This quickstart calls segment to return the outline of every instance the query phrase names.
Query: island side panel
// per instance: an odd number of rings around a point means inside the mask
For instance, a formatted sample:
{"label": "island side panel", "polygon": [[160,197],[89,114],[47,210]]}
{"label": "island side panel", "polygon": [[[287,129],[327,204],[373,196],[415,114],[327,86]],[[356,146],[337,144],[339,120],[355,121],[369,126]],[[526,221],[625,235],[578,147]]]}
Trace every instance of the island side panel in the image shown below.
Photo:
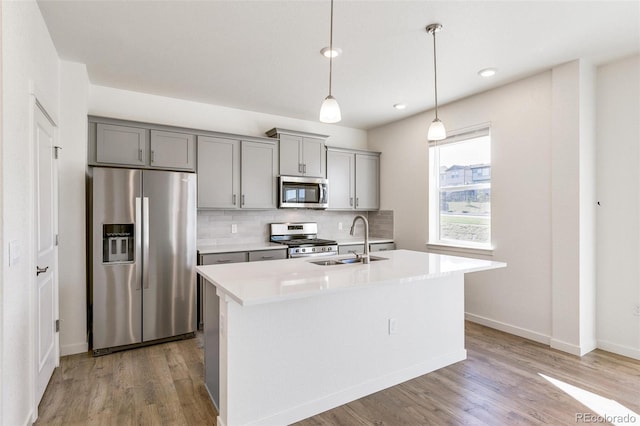
{"label": "island side panel", "polygon": [[[300,299],[253,306],[241,306],[231,299],[221,297],[220,380],[220,425],[272,424],[289,424],[467,358],[464,346],[464,274],[456,273],[444,277],[374,285]],[[389,332],[389,319],[395,320],[396,328],[394,335]]]}
{"label": "island side panel", "polygon": [[220,332],[220,299],[217,294],[216,288],[207,281],[203,279],[203,307],[204,337],[205,357],[204,370],[205,386],[217,410],[219,411],[220,403]]}

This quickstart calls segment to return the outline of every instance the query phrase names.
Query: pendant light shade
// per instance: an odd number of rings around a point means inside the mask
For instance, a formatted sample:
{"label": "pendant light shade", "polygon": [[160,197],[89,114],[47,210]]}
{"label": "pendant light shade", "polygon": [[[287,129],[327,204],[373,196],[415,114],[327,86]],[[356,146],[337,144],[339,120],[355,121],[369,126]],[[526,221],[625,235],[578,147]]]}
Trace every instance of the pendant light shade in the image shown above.
{"label": "pendant light shade", "polygon": [[326,97],[321,106],[320,113],[320,121],[326,123],[335,123],[341,121],[341,113],[340,108],[336,100],[333,96],[330,95]]}
{"label": "pendant light shade", "polygon": [[428,140],[437,141],[446,139],[446,130],[442,121],[437,118],[436,117],[431,124],[428,130]]}
{"label": "pendant light shade", "polygon": [[[332,95],[332,63],[334,55],[329,55],[329,62],[330,67],[329,72],[329,94],[322,103],[319,116],[320,121],[326,123],[335,123],[341,121],[341,115],[340,108],[336,100]],[[330,40],[329,51],[333,53],[333,0],[331,0],[330,27]]]}
{"label": "pendant light shade", "polygon": [[434,85],[435,107],[435,118],[431,124],[428,131],[428,140],[435,141],[446,139],[446,130],[444,125],[438,117],[437,83],[437,66],[436,43],[436,33],[442,30],[442,25],[437,23],[426,26],[426,31],[433,36],[434,73]]}

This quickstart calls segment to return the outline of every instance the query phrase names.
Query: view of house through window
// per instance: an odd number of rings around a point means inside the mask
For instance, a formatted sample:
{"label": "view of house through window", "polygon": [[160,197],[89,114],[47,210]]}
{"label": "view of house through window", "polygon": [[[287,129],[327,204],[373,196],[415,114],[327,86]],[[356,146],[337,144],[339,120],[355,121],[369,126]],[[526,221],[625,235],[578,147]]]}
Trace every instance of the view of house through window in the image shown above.
{"label": "view of house through window", "polygon": [[445,141],[431,142],[429,150],[430,166],[430,238],[430,243],[489,248],[491,244],[491,154],[489,127],[485,127],[471,131],[451,135]]}

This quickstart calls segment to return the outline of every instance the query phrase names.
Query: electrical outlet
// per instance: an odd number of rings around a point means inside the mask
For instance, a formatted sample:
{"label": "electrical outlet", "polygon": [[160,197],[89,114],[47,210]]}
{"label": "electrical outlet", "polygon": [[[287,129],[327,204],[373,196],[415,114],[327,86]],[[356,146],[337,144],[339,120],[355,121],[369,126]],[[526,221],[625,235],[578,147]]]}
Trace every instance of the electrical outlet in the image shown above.
{"label": "electrical outlet", "polygon": [[389,335],[396,334],[397,332],[397,320],[394,318],[389,318],[388,323],[388,331]]}
{"label": "electrical outlet", "polygon": [[231,233],[233,234],[237,233],[237,224],[232,224],[231,227]]}
{"label": "electrical outlet", "polygon": [[343,224],[344,223],[340,222],[338,224],[338,230],[343,230]]}

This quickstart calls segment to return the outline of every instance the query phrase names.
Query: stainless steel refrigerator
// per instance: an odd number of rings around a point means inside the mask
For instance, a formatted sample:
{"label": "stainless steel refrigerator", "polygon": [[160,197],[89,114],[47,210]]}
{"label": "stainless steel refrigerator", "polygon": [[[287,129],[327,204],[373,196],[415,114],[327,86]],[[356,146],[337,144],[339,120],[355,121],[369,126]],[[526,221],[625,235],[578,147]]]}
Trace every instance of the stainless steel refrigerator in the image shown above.
{"label": "stainless steel refrigerator", "polygon": [[196,174],[190,173],[149,170],[95,167],[91,169],[89,199],[90,211],[88,221],[90,230],[89,257],[90,271],[88,301],[88,316],[91,348],[96,356],[113,351],[160,341],[193,336],[196,326]]}

